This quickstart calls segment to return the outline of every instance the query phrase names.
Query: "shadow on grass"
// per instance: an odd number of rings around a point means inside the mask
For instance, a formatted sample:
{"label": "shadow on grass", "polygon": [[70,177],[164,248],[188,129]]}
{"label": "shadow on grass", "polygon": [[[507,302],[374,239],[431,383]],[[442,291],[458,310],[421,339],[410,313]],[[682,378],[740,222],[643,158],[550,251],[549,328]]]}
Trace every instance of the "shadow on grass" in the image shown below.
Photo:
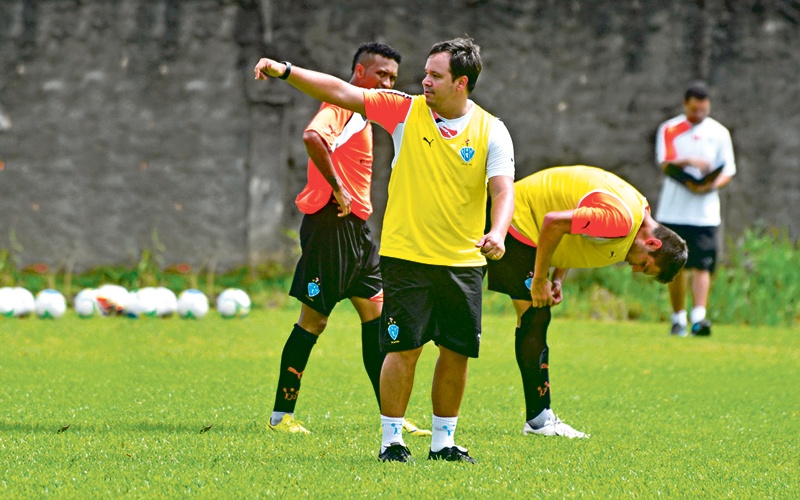
{"label": "shadow on grass", "polygon": [[264,432],[264,426],[257,422],[217,424],[213,422],[188,421],[184,423],[144,422],[123,423],[113,422],[106,423],[100,422],[85,423],[77,422],[58,423],[53,421],[33,422],[17,422],[2,420],[0,424],[0,432],[32,434],[87,433],[104,433],[108,432],[187,434],[220,433],[252,434]]}

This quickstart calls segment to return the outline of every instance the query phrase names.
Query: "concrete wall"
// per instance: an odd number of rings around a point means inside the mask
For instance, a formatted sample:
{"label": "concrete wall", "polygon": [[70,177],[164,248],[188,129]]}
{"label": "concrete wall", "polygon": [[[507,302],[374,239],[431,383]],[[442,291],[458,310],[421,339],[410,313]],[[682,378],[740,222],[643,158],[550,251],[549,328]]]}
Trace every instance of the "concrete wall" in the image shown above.
{"label": "concrete wall", "polygon": [[[740,172],[722,198],[727,235],[734,236],[755,223],[786,227],[795,238],[800,230],[796,216],[800,193],[800,5],[792,0],[619,1],[405,0],[384,1],[179,0],[0,0],[0,248],[15,249],[23,264],[38,262],[81,269],[100,265],[136,262],[142,249],[159,249],[165,265],[181,262],[224,269],[247,263],[293,264],[299,218],[292,201],[304,181],[306,156],[300,135],[319,104],[280,81],[253,82],[252,68],[261,53],[347,78],[353,51],[360,42],[374,39],[390,43],[405,55],[397,88],[418,94],[427,50],[438,40],[469,34],[483,47],[484,71],[472,98],[505,121],[515,141],[519,177],[556,164],[587,163],[610,169],[633,182],[655,205],[661,180],[653,159],[653,137],[658,123],[679,112],[682,90],[691,78],[707,77],[714,91],[712,115],[731,129]],[[371,223],[379,230],[392,149],[387,135],[376,128],[375,214]]]}

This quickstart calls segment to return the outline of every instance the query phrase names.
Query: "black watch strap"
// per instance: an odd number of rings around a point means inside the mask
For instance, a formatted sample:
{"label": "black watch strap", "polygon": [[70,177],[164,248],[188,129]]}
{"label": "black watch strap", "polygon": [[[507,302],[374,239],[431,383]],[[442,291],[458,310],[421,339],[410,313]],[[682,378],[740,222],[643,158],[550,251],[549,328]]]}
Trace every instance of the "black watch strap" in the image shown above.
{"label": "black watch strap", "polygon": [[278,77],[279,79],[284,80],[285,80],[290,76],[291,72],[292,65],[289,61],[284,61],[281,63],[285,64],[286,68],[283,74]]}

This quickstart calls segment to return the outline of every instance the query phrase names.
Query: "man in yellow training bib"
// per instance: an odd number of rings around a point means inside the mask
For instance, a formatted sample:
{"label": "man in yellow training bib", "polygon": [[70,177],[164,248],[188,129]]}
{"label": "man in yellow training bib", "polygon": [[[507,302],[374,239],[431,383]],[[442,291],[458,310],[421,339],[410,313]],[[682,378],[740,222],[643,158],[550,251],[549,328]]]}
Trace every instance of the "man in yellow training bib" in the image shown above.
{"label": "man in yellow training bib", "polygon": [[551,317],[550,308],[562,302],[562,284],[569,268],[595,268],[625,261],[636,271],[653,276],[661,283],[670,282],[683,267],[687,259],[687,245],[677,234],[657,222],[651,217],[648,202],[634,187],[613,174],[599,168],[586,166],[547,168],[515,182],[515,210],[505,243],[506,253],[502,259],[488,263],[488,289],[509,295],[517,314],[515,353],[523,384],[526,407],[526,421],[522,433],[575,438],[589,437],[560,420],[551,409],[547,332]]}
{"label": "man in yellow training bib", "polygon": [[[504,241],[513,210],[514,155],[511,137],[503,123],[469,99],[482,68],[479,47],[467,38],[436,43],[429,52],[422,81],[423,95],[414,96],[390,90],[366,90],[350,85],[335,77],[264,58],[254,67],[257,80],[277,76],[312,97],[361,113],[387,130],[392,136],[395,151],[380,250],[384,297],[380,342],[387,352],[380,378],[382,443],[379,460],[406,462],[413,460],[402,438],[402,422],[412,391],[416,364],[425,343],[433,340],[439,349],[431,396],[433,405],[432,440],[428,458],[474,463],[467,450],[455,444],[454,435],[466,383],[468,358],[478,356],[481,331],[482,282],[487,259],[500,259],[505,251]],[[490,229],[484,233],[487,184],[493,203]]]}

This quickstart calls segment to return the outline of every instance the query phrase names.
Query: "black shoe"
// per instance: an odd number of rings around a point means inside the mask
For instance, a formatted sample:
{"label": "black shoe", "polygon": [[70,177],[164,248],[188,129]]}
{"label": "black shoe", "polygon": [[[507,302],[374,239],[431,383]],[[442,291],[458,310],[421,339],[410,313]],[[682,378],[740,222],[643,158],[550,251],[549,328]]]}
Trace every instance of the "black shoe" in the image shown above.
{"label": "black shoe", "polygon": [[693,336],[711,336],[711,323],[706,319],[704,319],[694,324],[693,323],[691,331]]}
{"label": "black shoe", "polygon": [[468,455],[468,450],[457,446],[444,448],[437,452],[429,451],[428,460],[436,460],[455,461],[472,463],[476,463],[474,459]]}
{"label": "black shoe", "polygon": [[414,461],[407,447],[399,443],[393,443],[382,452],[379,454],[378,459],[384,462],[390,461],[403,462],[412,462]]}

